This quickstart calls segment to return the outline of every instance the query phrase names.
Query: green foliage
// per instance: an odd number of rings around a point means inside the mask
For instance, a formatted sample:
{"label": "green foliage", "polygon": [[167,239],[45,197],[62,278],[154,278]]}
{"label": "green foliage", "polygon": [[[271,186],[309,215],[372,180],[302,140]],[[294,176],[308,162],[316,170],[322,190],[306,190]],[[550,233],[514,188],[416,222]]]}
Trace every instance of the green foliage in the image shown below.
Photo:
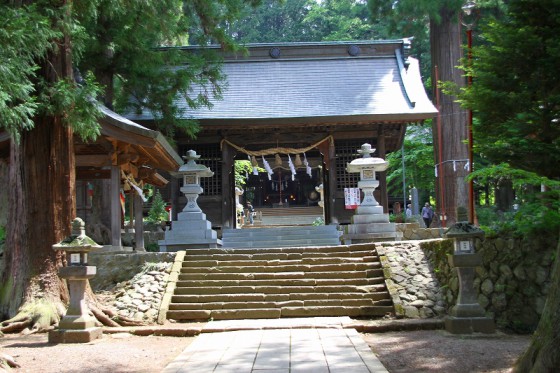
{"label": "green foliage", "polygon": [[[427,199],[430,195],[434,195],[434,191],[435,179],[433,166],[434,162],[431,127],[427,126],[409,126],[404,140],[405,166],[405,171],[406,183],[408,188],[416,187],[422,200]],[[402,195],[402,189],[403,172],[402,161],[402,149],[387,155],[386,159],[389,163],[387,179],[389,193],[393,195]]]}
{"label": "green foliage", "polygon": [[6,230],[4,226],[0,226],[0,244],[1,244],[5,241],[6,235]]}
{"label": "green foliage", "polygon": [[[246,174],[252,174],[253,168],[249,160],[236,160],[234,164],[235,172],[234,171],[235,181],[235,186],[241,188],[246,184],[247,180]],[[261,172],[265,171],[262,167],[257,167],[258,171]]]}
{"label": "green foliage", "polygon": [[307,0],[264,0],[261,5],[254,9],[249,9],[245,16],[230,26],[230,32],[237,41],[245,43],[299,42],[320,41],[355,40],[366,40],[397,37],[389,32],[384,18],[377,19],[372,23],[367,5],[364,1],[354,0],[327,0],[323,1]]}
{"label": "green foliage", "polygon": [[465,107],[472,109],[478,119],[473,126],[476,149],[493,163],[507,163],[515,168],[526,170],[551,179],[560,179],[560,127],[557,122],[560,115],[560,77],[556,72],[560,51],[557,41],[557,36],[560,29],[560,10],[553,1],[518,0],[509,2],[506,21],[500,22],[494,19],[484,28],[482,37],[485,44],[473,48],[473,64],[464,68],[474,78],[472,86],[464,89],[459,97]]}
{"label": "green foliage", "polygon": [[152,202],[150,209],[148,213],[148,220],[154,223],[158,223],[163,221],[167,221],[169,214],[165,209],[166,205],[158,189],[156,191],[153,197]]}
{"label": "green foliage", "polygon": [[35,96],[36,90],[33,83],[37,78],[36,72],[38,68],[36,61],[54,48],[53,39],[60,36],[60,32],[52,29],[48,18],[38,12],[36,6],[15,7],[3,3],[0,7],[1,16],[0,21],[0,77],[0,127],[4,127],[16,140],[20,131],[30,129],[34,126],[32,119],[40,106]]}
{"label": "green foliage", "polygon": [[146,245],[145,248],[147,252],[159,252],[159,245],[156,243],[150,243]]}
{"label": "green foliage", "polygon": [[229,24],[239,16],[245,7],[257,4],[257,0],[195,0],[191,1],[173,0],[147,1],[141,0],[98,0],[94,1],[78,1],[75,6],[77,19],[85,30],[80,35],[84,41],[84,47],[77,51],[75,57],[81,71],[93,71],[97,79],[105,86],[106,92],[103,100],[110,108],[113,104],[117,111],[149,111],[154,115],[158,129],[173,138],[177,130],[193,138],[200,129],[196,121],[187,119],[187,109],[177,107],[176,103],[179,97],[185,99],[190,108],[209,106],[211,97],[220,98],[225,81],[220,71],[220,61],[211,48],[197,53],[187,53],[176,47],[194,43],[202,45],[216,43],[229,50],[239,50],[222,25]]}
{"label": "green foliage", "polygon": [[4,16],[0,22],[0,43],[2,47],[0,54],[1,77],[0,84],[0,127],[4,127],[17,141],[21,131],[33,129],[33,117],[40,115],[52,115],[61,117],[64,123],[72,127],[83,140],[93,139],[100,133],[97,119],[101,114],[96,104],[92,98],[97,96],[101,90],[95,83],[91,74],[86,76],[85,85],[78,85],[72,81],[61,79],[51,82],[44,79],[38,74],[40,61],[47,57],[48,52],[56,52],[55,40],[71,33],[75,28],[72,20],[64,16],[64,9],[42,5],[29,6],[0,5],[0,10]]}
{"label": "green foliage", "polygon": [[313,221],[312,226],[320,226],[325,225],[325,223],[322,217],[319,217],[317,218]]}

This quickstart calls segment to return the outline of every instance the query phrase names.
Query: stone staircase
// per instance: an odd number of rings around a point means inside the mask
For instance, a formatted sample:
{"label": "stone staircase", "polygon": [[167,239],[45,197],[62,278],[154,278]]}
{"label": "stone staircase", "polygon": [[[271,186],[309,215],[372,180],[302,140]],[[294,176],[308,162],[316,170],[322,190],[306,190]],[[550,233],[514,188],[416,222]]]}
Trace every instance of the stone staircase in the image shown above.
{"label": "stone staircase", "polygon": [[311,225],[319,218],[323,218],[323,209],[318,206],[313,206],[311,207],[298,207],[276,208],[257,208],[256,211],[261,220],[256,223],[266,226],[284,226],[307,225]]}
{"label": "stone staircase", "polygon": [[374,245],[362,245],[317,247],[242,249],[229,250],[221,249],[195,249],[187,250],[166,317],[175,320],[241,319],[334,316],[369,317],[381,317],[394,311],[392,301],[386,287],[380,262]]}
{"label": "stone staircase", "polygon": [[265,228],[263,227],[258,227],[239,229],[227,229],[222,232],[222,248],[264,248],[287,247],[320,246],[340,245],[340,234],[335,225],[324,225],[322,226],[296,226],[274,227]]}

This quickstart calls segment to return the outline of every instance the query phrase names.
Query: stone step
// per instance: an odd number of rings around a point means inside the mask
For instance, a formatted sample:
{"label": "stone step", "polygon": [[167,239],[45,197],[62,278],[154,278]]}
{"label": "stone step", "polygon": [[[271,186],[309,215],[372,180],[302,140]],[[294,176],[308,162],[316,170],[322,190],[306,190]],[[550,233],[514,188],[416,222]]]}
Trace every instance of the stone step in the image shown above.
{"label": "stone step", "polygon": [[366,263],[372,268],[381,268],[381,265],[377,258],[372,256],[368,257],[340,257],[325,257],[307,258],[278,260],[280,259],[272,260],[207,260],[187,260],[182,263],[182,269],[193,268],[218,267],[222,268],[229,267],[239,267],[247,265],[255,266],[261,268],[272,267],[272,268],[289,266],[290,265],[324,265],[337,264],[356,263],[354,264]]}
{"label": "stone step", "polygon": [[313,317],[336,316],[350,316],[357,317],[376,316],[380,317],[393,312],[393,306],[363,306],[359,307],[327,306],[323,307],[317,306],[311,306],[307,307],[293,307],[271,308],[247,309],[231,309],[209,310],[168,310],[168,318],[178,320],[206,320],[211,319],[215,320],[234,319],[252,319],[269,318],[292,317]]}
{"label": "stone step", "polygon": [[336,246],[340,245],[339,233],[336,226],[332,225],[314,226],[288,226],[269,228],[235,229],[225,229],[222,233],[222,247],[227,248],[253,248],[284,247],[321,246]]}
{"label": "stone step", "polygon": [[289,291],[286,286],[271,285],[265,286],[229,286],[201,287],[193,286],[191,287],[177,286],[175,290],[175,295],[218,294],[250,294],[254,293],[273,294],[278,294],[313,293],[342,293],[346,292],[351,293],[363,291],[364,293],[380,291],[378,292],[387,291],[384,282],[364,285],[350,285],[342,283],[329,285],[330,284],[320,285],[308,285],[290,286]]}
{"label": "stone step", "polygon": [[222,302],[277,302],[293,300],[329,300],[327,299],[342,300],[346,299],[353,300],[357,300],[364,299],[376,301],[390,299],[390,294],[386,291],[379,291],[370,293],[358,292],[336,293],[287,293],[283,294],[247,293],[207,294],[175,295],[172,298],[172,303],[195,303],[199,304],[203,303]]}
{"label": "stone step", "polygon": [[202,304],[200,303],[171,303],[168,310],[194,310],[203,309],[207,310],[224,309],[241,309],[272,308],[295,307],[333,307],[337,306],[348,307],[377,306],[384,306],[391,305],[391,300],[374,301],[370,299],[322,299],[320,300],[298,300],[278,301],[246,302],[211,302]]}
{"label": "stone step", "polygon": [[322,239],[305,239],[289,240],[285,239],[275,240],[257,241],[245,240],[241,239],[236,241],[228,241],[223,243],[221,247],[232,248],[260,248],[283,247],[292,247],[315,246],[335,246],[340,244],[339,238],[326,239],[320,238]]}
{"label": "stone step", "polygon": [[276,272],[308,272],[315,271],[319,272],[330,271],[359,271],[372,270],[376,269],[382,271],[376,263],[370,262],[360,263],[347,263],[325,264],[283,264],[279,263],[275,266],[255,265],[220,266],[194,267],[182,267],[182,273],[241,273]]}
{"label": "stone step", "polygon": [[339,233],[336,225],[322,225],[320,226],[301,226],[269,227],[246,229],[224,229],[222,232],[222,237],[237,236],[253,237],[256,236],[271,236],[291,234],[295,234],[312,235],[318,233],[326,234],[334,232]]}
{"label": "stone step", "polygon": [[372,251],[356,252],[336,252],[322,253],[318,252],[300,253],[272,253],[264,251],[262,252],[257,251],[253,253],[236,253],[237,249],[231,253],[215,254],[185,255],[185,261],[194,262],[209,260],[226,261],[253,261],[262,260],[267,261],[290,260],[299,260],[307,258],[311,259],[316,258],[362,258],[365,260],[369,257],[371,261],[377,260],[376,257],[372,257]]}
{"label": "stone step", "polygon": [[317,246],[319,247],[298,247],[284,248],[280,247],[276,248],[265,248],[261,249],[243,248],[238,248],[234,249],[228,248],[195,248],[197,249],[190,248],[185,250],[185,255],[197,255],[236,254],[243,254],[247,255],[261,253],[275,254],[296,253],[302,254],[315,253],[319,253],[323,254],[336,252],[341,253],[352,253],[357,252],[361,253],[366,252],[376,252],[376,248],[375,244],[363,244],[361,245],[354,245],[350,246],[346,245],[342,245],[334,247],[329,246],[325,247]]}
{"label": "stone step", "polygon": [[374,277],[370,278],[358,278],[342,279],[338,278],[326,279],[316,279],[312,278],[308,279],[279,278],[255,280],[230,280],[226,279],[218,280],[199,280],[195,282],[188,280],[178,280],[176,286],[179,288],[214,288],[237,287],[281,286],[284,286],[288,292],[291,287],[310,286],[324,286],[345,285],[362,286],[379,284],[384,282],[383,277]]}
{"label": "stone step", "polygon": [[338,279],[361,278],[375,277],[382,276],[382,269],[371,269],[373,270],[349,271],[334,271],[312,272],[296,271],[298,272],[271,272],[249,273],[179,273],[179,281],[217,280],[255,280],[278,279],[287,279],[291,280],[300,279]]}

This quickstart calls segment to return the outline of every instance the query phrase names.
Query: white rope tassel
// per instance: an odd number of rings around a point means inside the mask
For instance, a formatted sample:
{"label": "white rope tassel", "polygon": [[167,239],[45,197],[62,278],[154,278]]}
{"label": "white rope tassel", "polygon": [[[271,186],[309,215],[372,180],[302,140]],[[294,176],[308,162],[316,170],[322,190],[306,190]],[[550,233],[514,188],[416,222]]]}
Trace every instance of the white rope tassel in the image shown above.
{"label": "white rope tassel", "polygon": [[291,158],[289,154],[288,155],[288,164],[292,174],[292,181],[295,181],[295,178],[296,170],[293,163]]}
{"label": "white rope tassel", "polygon": [[308,161],[306,157],[306,155],[304,152],[304,159],[303,164],[304,164],[306,168],[306,173],[310,176],[308,177],[312,177],[312,170],[310,166],[309,165]]}
{"label": "white rope tassel", "polygon": [[438,177],[438,165],[435,165],[434,170],[435,173],[435,177]]}

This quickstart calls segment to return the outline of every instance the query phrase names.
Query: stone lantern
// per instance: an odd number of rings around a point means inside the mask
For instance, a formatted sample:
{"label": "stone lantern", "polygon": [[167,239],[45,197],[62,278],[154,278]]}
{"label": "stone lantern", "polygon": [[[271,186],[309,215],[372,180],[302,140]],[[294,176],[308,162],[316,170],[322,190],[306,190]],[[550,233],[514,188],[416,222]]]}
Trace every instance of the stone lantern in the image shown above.
{"label": "stone lantern", "polygon": [[395,224],[389,222],[389,215],[384,213],[383,208],[374,197],[374,191],[379,185],[379,181],[376,177],[376,173],[385,171],[389,164],[383,159],[370,156],[376,151],[370,145],[365,142],[357,152],[363,156],[358,158],[347,164],[346,171],[350,173],[360,173],[360,180],[357,185],[362,191],[364,195],[363,199],[357,208],[350,225],[345,226],[342,238],[345,244],[386,240],[394,240],[397,235],[396,231]]}
{"label": "stone lantern", "polygon": [[474,332],[489,333],[495,333],[495,325],[493,319],[485,316],[485,311],[480,305],[477,299],[477,292],[474,288],[475,267],[482,265],[481,255],[475,252],[475,240],[484,238],[484,233],[481,229],[467,222],[466,210],[463,206],[457,209],[458,215],[458,222],[449,228],[443,236],[454,240],[454,253],[448,257],[450,265],[457,269],[459,284],[459,290],[456,305],[451,308],[450,315],[445,318],[445,322],[446,330],[455,334],[469,334]]}
{"label": "stone lantern", "polygon": [[187,199],[187,202],[182,212],[202,212],[197,203],[198,196],[203,192],[203,188],[200,185],[200,177],[211,177],[215,174],[209,168],[203,165],[196,164],[195,160],[199,159],[201,157],[193,150],[189,150],[184,157],[182,158],[188,162],[184,164],[179,168],[178,172],[173,173],[174,176],[182,176],[183,180],[183,185],[180,190],[180,191],[184,193]]}
{"label": "stone lantern", "polygon": [[[239,217],[243,212],[243,206],[240,202],[240,198],[243,194],[244,192],[241,188],[237,187],[235,187],[235,200],[236,212],[236,216]],[[241,228],[242,222],[238,221],[236,226],[237,228]]]}
{"label": "stone lantern", "polygon": [[217,232],[211,229],[211,224],[206,218],[206,216],[198,205],[197,200],[203,189],[200,184],[201,177],[210,177],[215,174],[206,166],[197,164],[195,161],[201,157],[193,150],[189,150],[183,158],[187,162],[181,166],[177,172],[171,172],[172,176],[183,178],[183,186],[179,189],[186,196],[187,202],[183,210],[178,214],[177,221],[171,221],[171,230],[166,230],[164,240],[157,241],[162,252],[183,250],[189,248],[215,248],[221,245],[221,241],[217,237]]}
{"label": "stone lantern", "polygon": [[70,298],[69,302],[69,306],[65,316],[60,321],[57,329],[49,332],[49,343],[86,343],[98,338],[102,335],[102,329],[95,326],[96,322],[95,318],[89,315],[89,311],[85,299],[85,293],[89,278],[95,277],[97,267],[88,265],[88,253],[92,250],[102,248],[91,239],[85,235],[85,225],[82,219],[76,217],[72,224],[72,232],[70,236],[57,244],[53,245],[54,250],[65,251],[66,255],[67,266],[59,268],[59,276],[67,280]]}

